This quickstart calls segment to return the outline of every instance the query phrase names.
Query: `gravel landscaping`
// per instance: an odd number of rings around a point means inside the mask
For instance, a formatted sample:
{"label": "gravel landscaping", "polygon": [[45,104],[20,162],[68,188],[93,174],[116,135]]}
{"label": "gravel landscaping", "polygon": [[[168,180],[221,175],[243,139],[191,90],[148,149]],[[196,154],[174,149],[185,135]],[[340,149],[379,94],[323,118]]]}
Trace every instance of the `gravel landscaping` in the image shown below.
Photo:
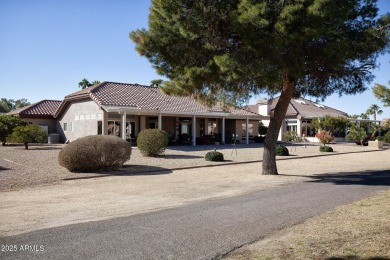
{"label": "gravel landscaping", "polygon": [[[263,144],[251,144],[247,145],[243,144],[236,145],[236,148],[229,144],[216,146],[211,145],[194,147],[190,146],[173,146],[166,149],[164,154],[158,157],[143,157],[140,153],[137,148],[133,148],[131,158],[120,171],[114,172],[80,173],[71,173],[66,169],[58,165],[58,154],[64,145],[31,145],[29,150],[25,150],[23,146],[0,146],[0,191],[13,190],[40,185],[55,184],[67,179],[80,178],[87,178],[108,175],[134,175],[138,173],[152,173],[158,171],[169,171],[175,169],[194,167],[205,167],[219,165],[225,165],[229,163],[238,163],[260,161],[262,160]],[[331,144],[334,150],[334,153],[323,153],[319,151],[319,144],[287,144],[291,156],[285,157],[278,157],[278,160],[291,159],[300,157],[317,156],[326,156],[345,153],[371,151],[374,149],[367,147],[363,147],[352,144],[344,143],[340,144]],[[206,152],[216,150],[224,154],[225,162],[211,162],[204,159]]]}

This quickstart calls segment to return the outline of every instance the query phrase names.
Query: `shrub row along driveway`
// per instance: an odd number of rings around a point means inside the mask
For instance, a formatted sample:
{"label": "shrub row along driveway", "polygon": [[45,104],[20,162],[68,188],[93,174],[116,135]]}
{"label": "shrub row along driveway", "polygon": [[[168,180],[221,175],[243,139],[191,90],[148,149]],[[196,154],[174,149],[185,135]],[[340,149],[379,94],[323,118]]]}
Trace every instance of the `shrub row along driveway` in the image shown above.
{"label": "shrub row along driveway", "polygon": [[[115,174],[129,175],[138,174],[144,172],[152,172],[176,169],[186,167],[195,167],[211,165],[219,165],[229,163],[255,161],[261,160],[263,149],[261,144],[252,144],[250,145],[236,145],[237,149],[233,150],[231,145],[211,146],[200,146],[196,147],[186,146],[170,147],[165,151],[165,155],[155,158],[147,157],[143,157],[137,149],[133,149],[131,159],[124,165],[125,167],[119,172],[83,173],[70,173],[65,168],[58,166],[58,154],[64,145],[58,145],[30,146],[30,150],[26,150],[21,146],[12,146],[0,147],[0,191],[13,190],[29,187],[39,186],[60,183],[63,179],[92,177],[107,174]],[[308,145],[304,149],[302,145],[289,146],[289,152],[294,156],[286,157],[280,157],[281,159],[321,155],[332,155],[340,153],[344,153],[366,151],[373,151],[369,148],[352,145],[342,145],[338,144],[333,146],[335,153],[320,153],[318,145]],[[208,151],[212,151],[215,149],[223,153],[226,161],[222,163],[205,161],[204,156]]]}

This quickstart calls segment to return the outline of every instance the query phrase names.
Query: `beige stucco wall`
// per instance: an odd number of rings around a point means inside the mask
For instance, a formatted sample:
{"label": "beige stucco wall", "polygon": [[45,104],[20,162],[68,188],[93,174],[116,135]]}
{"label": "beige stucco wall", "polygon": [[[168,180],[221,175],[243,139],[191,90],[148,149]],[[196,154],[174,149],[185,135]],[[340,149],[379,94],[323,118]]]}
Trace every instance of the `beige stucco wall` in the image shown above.
{"label": "beige stucco wall", "polygon": [[175,123],[176,117],[164,117],[163,115],[162,120],[162,129],[166,131],[170,136],[174,136],[175,134]]}
{"label": "beige stucco wall", "polygon": [[[98,124],[97,122],[102,120],[103,112],[99,107],[94,101],[83,101],[70,104],[70,105],[59,120],[57,124],[57,132],[60,133],[62,143],[66,140],[73,141],[81,137],[89,135],[96,135],[98,130]],[[67,131],[63,131],[64,123],[68,123],[68,128],[72,123],[72,128]]]}
{"label": "beige stucco wall", "polygon": [[48,128],[48,134],[54,133],[58,132],[56,130],[56,120],[54,119],[36,118],[21,118],[25,121],[30,124],[33,124],[41,126],[47,126]]}

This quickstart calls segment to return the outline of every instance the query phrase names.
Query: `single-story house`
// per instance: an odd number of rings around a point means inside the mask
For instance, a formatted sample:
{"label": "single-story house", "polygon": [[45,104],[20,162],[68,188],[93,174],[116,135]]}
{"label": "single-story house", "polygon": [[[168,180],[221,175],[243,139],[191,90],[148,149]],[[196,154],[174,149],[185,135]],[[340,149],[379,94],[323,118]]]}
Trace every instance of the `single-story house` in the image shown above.
{"label": "single-story house", "polygon": [[[165,130],[168,134],[171,143],[207,144],[213,142],[219,142],[223,143],[232,141],[232,136],[249,144],[250,138],[258,135],[258,121],[265,118],[255,113],[243,109],[233,107],[225,109],[220,106],[208,107],[198,102],[193,98],[187,97],[168,96],[162,93],[159,88],[135,84],[104,82],[94,86],[81,90],[66,96],[62,102],[56,101],[55,105],[45,100],[29,106],[26,110],[14,111],[14,114],[19,114],[23,119],[27,111],[48,108],[40,114],[31,114],[30,121],[39,125],[48,125],[49,133],[53,133],[53,128],[59,135],[62,142],[75,140],[81,137],[89,135],[114,135],[127,140],[134,140],[139,132],[148,128],[157,128]],[[37,121],[45,113],[47,114],[47,121]]]}
{"label": "single-story house", "polygon": [[[297,99],[292,99],[289,104],[288,108],[279,133],[279,140],[281,140],[284,133],[288,131],[292,131],[296,132],[299,137],[304,135],[308,137],[314,137],[315,133],[313,128],[311,124],[313,118],[319,118],[327,116],[338,117],[343,117],[347,118],[348,114],[339,110],[319,104],[303,98]],[[245,108],[254,113],[257,113],[261,116],[268,119],[262,120],[265,126],[269,126],[269,117],[271,112],[275,107],[280,97],[278,97],[269,100],[267,99],[257,101],[257,104],[253,105],[249,105]]]}
{"label": "single-story house", "polygon": [[61,105],[62,101],[56,100],[43,100],[32,104],[12,111],[6,114],[17,115],[22,119],[30,124],[35,124],[40,126],[49,134],[56,133],[57,131],[55,119],[54,117],[55,113]]}

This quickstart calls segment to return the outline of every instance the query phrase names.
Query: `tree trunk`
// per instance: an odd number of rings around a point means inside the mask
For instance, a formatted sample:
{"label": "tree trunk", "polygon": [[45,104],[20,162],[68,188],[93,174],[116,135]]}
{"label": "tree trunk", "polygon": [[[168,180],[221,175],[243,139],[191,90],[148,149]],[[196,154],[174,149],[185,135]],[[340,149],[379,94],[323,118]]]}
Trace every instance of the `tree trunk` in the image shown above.
{"label": "tree trunk", "polygon": [[276,163],[276,146],[279,133],[280,129],[288,108],[290,101],[292,97],[295,86],[295,79],[287,73],[283,76],[283,89],[280,96],[275,108],[270,114],[270,123],[268,127],[267,135],[265,141],[262,168],[263,170],[262,175],[277,175],[278,173]]}
{"label": "tree trunk", "polygon": [[2,146],[5,146],[6,141],[3,141],[2,144]]}
{"label": "tree trunk", "polygon": [[26,151],[28,148],[28,143],[24,143]]}

